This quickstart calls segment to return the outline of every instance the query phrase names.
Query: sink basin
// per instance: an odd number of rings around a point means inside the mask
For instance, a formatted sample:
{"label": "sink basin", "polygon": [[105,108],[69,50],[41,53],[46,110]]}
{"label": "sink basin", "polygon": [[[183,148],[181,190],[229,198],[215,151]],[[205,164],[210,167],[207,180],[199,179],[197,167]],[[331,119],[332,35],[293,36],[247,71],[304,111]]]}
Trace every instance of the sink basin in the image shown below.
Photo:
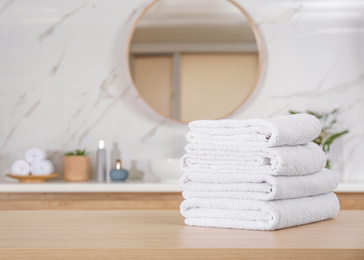
{"label": "sink basin", "polygon": [[149,164],[153,174],[159,178],[162,182],[178,182],[181,177],[183,173],[183,172],[180,168],[180,158],[166,158],[164,159],[151,159],[149,160]]}

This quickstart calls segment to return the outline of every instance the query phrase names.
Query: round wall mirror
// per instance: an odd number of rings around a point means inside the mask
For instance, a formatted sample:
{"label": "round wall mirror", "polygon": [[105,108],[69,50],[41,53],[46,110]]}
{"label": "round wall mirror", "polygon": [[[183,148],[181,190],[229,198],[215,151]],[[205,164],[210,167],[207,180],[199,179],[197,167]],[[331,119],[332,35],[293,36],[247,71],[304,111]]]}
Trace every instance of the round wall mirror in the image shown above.
{"label": "round wall mirror", "polygon": [[262,65],[262,54],[261,41],[257,30],[251,19],[244,10],[233,1],[219,0],[160,0],[152,3],[139,18],[135,25],[130,38],[128,53],[130,73],[137,91],[149,106],[162,115],[178,121],[185,122],[201,119],[215,119],[222,118],[232,113],[245,102],[254,89],[259,77]]}

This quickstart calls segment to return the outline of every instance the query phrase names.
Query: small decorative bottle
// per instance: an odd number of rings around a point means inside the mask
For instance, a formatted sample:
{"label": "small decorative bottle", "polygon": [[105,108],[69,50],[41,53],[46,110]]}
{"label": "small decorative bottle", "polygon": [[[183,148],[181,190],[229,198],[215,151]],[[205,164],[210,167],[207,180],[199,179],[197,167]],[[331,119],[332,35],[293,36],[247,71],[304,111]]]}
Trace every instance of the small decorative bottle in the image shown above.
{"label": "small decorative bottle", "polygon": [[97,152],[97,180],[100,182],[105,182],[106,180],[107,173],[106,158],[106,153],[105,144],[104,140],[99,140],[99,146]]}
{"label": "small decorative bottle", "polygon": [[122,169],[121,160],[117,158],[115,168],[110,171],[110,176],[111,180],[116,181],[124,181],[128,176],[128,171],[124,169]]}

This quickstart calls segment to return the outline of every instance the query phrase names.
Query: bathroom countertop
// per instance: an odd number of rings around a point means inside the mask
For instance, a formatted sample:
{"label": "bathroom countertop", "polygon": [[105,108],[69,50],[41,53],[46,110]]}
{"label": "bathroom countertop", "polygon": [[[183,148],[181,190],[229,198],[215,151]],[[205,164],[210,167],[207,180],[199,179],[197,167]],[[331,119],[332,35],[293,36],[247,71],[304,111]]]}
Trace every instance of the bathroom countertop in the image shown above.
{"label": "bathroom countertop", "polygon": [[0,183],[0,192],[48,192],[52,193],[59,192],[71,192],[69,193],[76,192],[180,192],[183,190],[179,185],[179,181],[169,182],[143,182],[137,181],[115,182],[107,182],[101,183],[96,181],[80,182],[67,182],[61,180],[57,181],[51,181],[43,183],[26,183],[10,182]]}
{"label": "bathroom countertop", "polygon": [[[182,190],[178,181],[170,182],[142,182],[132,181],[121,183],[112,182],[104,183],[100,183],[95,181],[81,182],[78,183],[74,182],[66,182],[61,180],[59,181],[51,181],[43,183],[34,183],[30,184],[14,182],[6,182],[0,183],[0,193],[5,193],[40,192],[46,192],[50,193],[63,192],[65,193],[70,192],[181,192]],[[340,183],[338,187],[335,191],[337,192],[352,193],[364,192],[364,183]]]}
{"label": "bathroom countertop", "polygon": [[296,227],[288,228],[270,232],[213,228],[206,228],[186,226],[183,218],[177,210],[105,210],[69,211],[65,210],[49,211],[21,211],[5,210],[0,212],[0,255],[5,259],[50,259],[55,257],[59,259],[170,259],[172,255],[174,259],[235,259],[250,258],[259,259],[268,257],[272,259],[363,259],[364,253],[364,211],[342,211],[333,219]]}

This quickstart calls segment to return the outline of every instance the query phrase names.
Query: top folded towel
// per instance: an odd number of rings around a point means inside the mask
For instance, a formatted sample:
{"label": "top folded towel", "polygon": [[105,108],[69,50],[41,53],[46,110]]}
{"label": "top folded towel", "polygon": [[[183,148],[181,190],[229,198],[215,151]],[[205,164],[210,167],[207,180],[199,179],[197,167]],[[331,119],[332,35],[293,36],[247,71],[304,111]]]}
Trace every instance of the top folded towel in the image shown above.
{"label": "top folded towel", "polygon": [[188,125],[191,131],[187,137],[187,140],[191,143],[221,143],[241,141],[251,141],[266,142],[269,147],[273,147],[287,145],[298,145],[307,143],[319,136],[322,127],[320,121],[314,116],[306,114],[294,114],[296,115],[291,115],[266,119],[249,119],[245,120],[231,119],[209,120],[199,120],[190,122]]}

